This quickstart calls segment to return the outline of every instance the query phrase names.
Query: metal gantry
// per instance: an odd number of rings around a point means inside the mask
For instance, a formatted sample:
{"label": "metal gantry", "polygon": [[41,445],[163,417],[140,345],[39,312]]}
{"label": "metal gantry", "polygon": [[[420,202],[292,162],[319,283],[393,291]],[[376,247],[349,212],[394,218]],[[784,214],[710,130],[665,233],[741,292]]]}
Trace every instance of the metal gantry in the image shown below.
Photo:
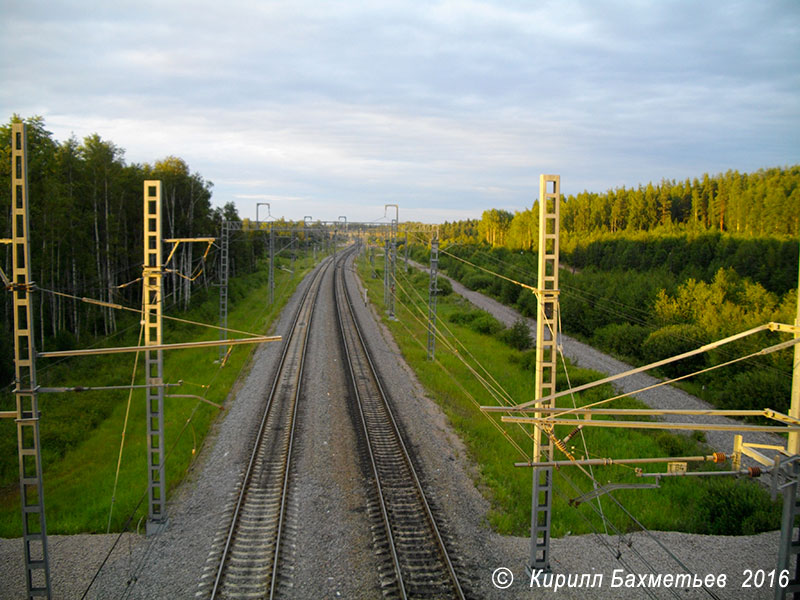
{"label": "metal gantry", "polygon": [[[164,404],[163,373],[163,350],[146,349],[145,356],[147,430],[148,490],[148,517],[146,525],[146,535],[154,535],[166,524],[166,490],[164,460]],[[145,180],[144,185],[144,256],[143,279],[143,319],[145,347],[161,346],[162,342],[163,279],[162,258],[161,213],[162,182],[158,180]]]}
{"label": "metal gantry", "polygon": [[436,308],[438,293],[437,280],[438,282],[438,237],[435,232],[431,241],[430,268],[429,292],[428,330],[427,347],[427,356],[428,360],[434,360],[435,356],[436,316]]}
{"label": "metal gantry", "polygon": [[[535,399],[541,399],[556,392],[557,343],[558,331],[558,299],[559,285],[558,276],[560,212],[559,208],[560,188],[560,175],[540,175],[539,224],[536,342]],[[533,468],[533,487],[531,521],[531,540],[529,569],[550,571],[550,535],[553,487],[552,467]],[[533,462],[553,459],[553,444],[546,430],[541,426],[536,426],[533,439]],[[555,404],[551,401],[542,403],[542,407],[551,407]]]}
{"label": "metal gantry", "polygon": [[[220,341],[224,341],[227,337],[228,305],[229,254],[229,249],[231,225],[231,220],[223,219],[221,224],[220,247],[220,304],[219,309]],[[220,345],[219,350],[219,361],[223,361],[226,353],[224,345]]]}
{"label": "metal gantry", "polygon": [[31,279],[27,161],[27,132],[25,123],[12,123],[11,157],[12,165],[12,236],[11,240],[13,269],[10,282],[4,277],[13,296],[16,411],[7,416],[14,416],[17,427],[20,495],[25,563],[27,598],[42,597],[51,598],[51,586],[43,488],[36,367],[36,356],[33,317],[31,303],[34,285]]}
{"label": "metal gantry", "polygon": [[390,319],[395,318],[396,268],[397,230],[399,219],[399,206],[396,204],[385,204],[385,215],[388,208],[394,207],[395,211],[395,218],[391,220],[391,225],[385,245],[385,275],[384,279],[385,287],[385,304],[387,308],[387,312]]}
{"label": "metal gantry", "polygon": [[[791,577],[786,587],[776,589],[775,598],[781,600],[791,593],[796,598],[800,593],[800,530],[795,530],[795,524],[800,512],[800,501],[798,497],[800,486],[800,436],[799,432],[789,432],[786,449],[792,460],[791,464],[784,467],[788,474],[789,481],[783,489],[783,511],[778,563],[779,572],[785,569],[790,573]],[[792,382],[789,417],[800,420],[800,343],[794,345]],[[793,336],[794,341],[800,340],[800,259],[798,265],[798,294]],[[738,439],[741,448],[744,444]]]}

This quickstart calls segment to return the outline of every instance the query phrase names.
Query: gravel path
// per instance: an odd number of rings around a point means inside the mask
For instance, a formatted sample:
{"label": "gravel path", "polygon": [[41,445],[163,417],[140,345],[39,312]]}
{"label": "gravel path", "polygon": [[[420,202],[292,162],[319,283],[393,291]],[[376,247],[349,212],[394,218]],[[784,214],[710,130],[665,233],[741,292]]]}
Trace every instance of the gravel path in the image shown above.
{"label": "gravel path", "polygon": [[[621,392],[635,397],[652,408],[671,409],[691,409],[708,410],[715,409],[712,405],[678,388],[668,385],[641,392],[636,391],[660,383],[662,380],[644,373],[638,373],[615,381],[614,385]],[[625,372],[635,368],[562,333],[561,337],[564,355],[577,366],[594,370],[610,376]],[[455,280],[445,275],[439,274],[452,284],[454,292],[464,297],[477,307],[484,309],[507,326],[511,325],[519,319],[527,321],[534,339],[536,332],[536,323],[534,319],[525,318],[517,311],[478,292],[470,290]],[[725,431],[709,431],[705,433],[708,444],[717,451],[728,453],[732,452],[734,437],[737,432]],[[714,416],[697,416],[669,415],[665,420],[683,423],[709,423],[733,425],[739,422],[729,418]],[[745,441],[762,444],[784,444],[783,438],[775,434],[757,432],[745,434]],[[413,261],[408,263],[427,272],[428,268]],[[749,461],[745,456],[745,462],[752,465]]]}
{"label": "gravel path", "polygon": [[[670,559],[659,543],[673,550],[696,574],[728,575],[726,589],[713,588],[719,598],[772,598],[770,589],[741,589],[743,569],[774,569],[778,539],[777,531],[739,539],[674,533],[636,534],[621,540],[615,537],[588,535],[551,540],[554,573],[603,577],[601,586],[589,589],[531,590],[524,568],[528,554],[528,539],[494,534],[485,521],[491,504],[476,489],[477,470],[437,404],[425,395],[387,330],[378,321],[373,309],[356,302],[358,316],[403,430],[409,439],[421,477],[430,491],[431,501],[442,522],[472,598],[525,599],[540,597],[618,599],[677,597],[661,587],[648,596],[642,589],[611,588],[613,570],[624,568],[635,574],[647,574],[652,564],[658,574],[682,573],[680,566]],[[332,314],[321,305],[314,315],[309,359],[315,365],[305,391],[296,475],[302,473],[292,503],[294,579],[283,591],[292,598],[381,598],[362,511],[363,481],[352,462],[353,442],[342,400],[331,391],[338,389],[336,367],[340,359],[330,337]],[[270,384],[280,344],[270,344],[258,349],[249,374],[229,398],[227,411],[205,443],[188,479],[169,503],[170,524],[163,534],[150,539],[126,533],[88,597],[97,598],[193,599],[198,592],[215,534],[225,517],[247,457],[253,426]],[[50,536],[54,598],[80,598],[115,536]],[[0,540],[0,598],[22,598],[24,593],[21,540]],[[516,581],[502,591],[492,585],[492,575],[499,566],[509,568]],[[283,333],[297,303],[297,293],[274,330]],[[703,592],[675,590],[680,598],[708,598]],[[352,276],[347,283],[358,291],[361,284]]]}

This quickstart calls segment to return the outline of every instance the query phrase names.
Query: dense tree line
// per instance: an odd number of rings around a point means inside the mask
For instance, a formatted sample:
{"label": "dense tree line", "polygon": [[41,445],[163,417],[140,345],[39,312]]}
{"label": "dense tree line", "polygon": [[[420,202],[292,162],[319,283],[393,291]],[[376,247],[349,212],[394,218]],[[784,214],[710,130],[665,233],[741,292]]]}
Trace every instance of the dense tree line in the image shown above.
{"label": "dense tree line", "polygon": [[624,235],[605,233],[581,239],[569,238],[562,248],[562,256],[571,267],[581,269],[591,266],[604,271],[617,270],[649,271],[655,269],[666,269],[680,280],[692,278],[710,282],[721,268],[733,268],[740,276],[749,278],[775,293],[783,293],[798,286],[798,252],[800,245],[796,238],[759,237],[751,238],[711,231],[699,233],[671,233],[658,231],[629,233]]}
{"label": "dense tree line", "polygon": [[[797,284],[798,240],[800,233],[800,165],[791,167],[764,169],[752,174],[741,174],[735,171],[678,182],[668,180],[635,188],[622,187],[602,193],[584,192],[575,196],[562,197],[560,243],[562,262],[579,269],[591,266],[604,270],[618,269],[643,271],[664,266],[681,280],[691,277],[709,282],[720,268],[733,267],[737,273],[759,283],[772,292],[783,293]],[[485,210],[479,220],[458,221],[439,226],[439,238],[445,244],[478,244],[515,251],[536,251],[538,236],[538,200],[531,208],[513,213],[496,209]]]}
{"label": "dense tree line", "polygon": [[[80,141],[73,136],[61,143],[53,138],[41,117],[26,119],[28,138],[28,167],[32,277],[41,292],[34,294],[37,346],[52,349],[71,346],[86,336],[108,335],[117,329],[118,312],[108,307],[84,303],[69,297],[90,298],[135,307],[141,304],[141,286],[127,284],[141,277],[143,257],[143,182],[147,179],[163,180],[162,227],[164,238],[218,236],[222,218],[239,219],[233,203],[221,209],[211,206],[213,184],[194,171],[181,158],[170,156],[150,164],[126,163],[123,149],[94,133]],[[202,261],[205,248],[194,244],[181,244],[169,266],[171,272],[164,277],[166,305],[187,307],[194,290],[208,288],[216,278],[216,248]],[[0,338],[0,375],[4,384],[13,374],[10,329],[12,325],[10,294],[1,295],[4,326]],[[264,236],[252,236],[246,242],[231,245],[231,261],[233,269],[252,270]],[[0,128],[0,189],[11,190],[11,123],[20,119],[16,116]],[[0,237],[11,237],[10,202],[0,213]],[[11,274],[11,251],[4,251],[3,270]],[[193,283],[179,275],[199,274]],[[62,292],[66,297],[48,291]]]}
{"label": "dense tree line", "polygon": [[[561,242],[578,243],[582,240],[607,234],[635,234],[641,232],[695,234],[705,232],[725,232],[741,237],[754,238],[790,236],[796,239],[800,232],[800,164],[791,167],[763,169],[751,174],[741,174],[735,171],[678,182],[666,179],[657,184],[650,183],[633,188],[622,187],[602,193],[587,192],[561,198]],[[493,247],[503,246],[513,250],[528,250],[535,247],[538,231],[538,200],[531,208],[513,213],[497,209],[484,210],[480,221],[470,220],[445,224],[439,227],[440,239],[463,243],[482,241]]]}
{"label": "dense tree line", "polygon": [[622,187],[602,193],[583,192],[575,196],[567,197],[562,206],[562,228],[574,235],[595,232],[646,231],[677,224],[683,225],[690,231],[710,230],[723,231],[749,236],[791,235],[796,237],[800,231],[800,164],[791,167],[763,169],[751,174],[743,174],[730,170],[726,173],[683,181],[663,180],[658,184],[649,183],[635,188]]}

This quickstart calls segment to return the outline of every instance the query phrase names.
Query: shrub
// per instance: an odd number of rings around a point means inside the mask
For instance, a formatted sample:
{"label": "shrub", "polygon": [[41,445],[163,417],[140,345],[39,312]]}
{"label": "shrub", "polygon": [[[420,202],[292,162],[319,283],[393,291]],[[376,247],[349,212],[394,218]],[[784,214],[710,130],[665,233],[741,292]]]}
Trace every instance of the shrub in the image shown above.
{"label": "shrub", "polygon": [[518,362],[523,369],[533,372],[535,372],[536,364],[536,350],[529,350],[522,353],[518,356],[514,355],[511,356],[514,357],[514,361]]}
{"label": "shrub", "polygon": [[522,319],[518,319],[511,327],[502,332],[500,336],[503,341],[514,349],[521,350],[527,350],[533,346],[533,340],[530,334],[530,330],[526,321]]}
{"label": "shrub", "polygon": [[464,325],[479,333],[492,335],[498,333],[504,329],[504,326],[487,312],[479,309],[454,313],[447,318],[452,322],[457,324]]}
{"label": "shrub", "polygon": [[489,289],[493,286],[493,278],[489,275],[479,273],[475,273],[465,276],[463,279],[463,284],[468,288],[475,291],[479,291]]}
{"label": "shrub", "polygon": [[725,478],[717,478],[707,481],[697,505],[695,516],[697,531],[713,535],[750,535],[764,531],[780,528],[780,511],[778,507],[779,501],[773,503],[765,491],[759,488],[758,484],[748,481],[741,481]]}
{"label": "shrub", "polygon": [[780,412],[786,412],[791,391],[791,378],[786,374],[780,371],[767,369],[757,369],[740,372],[729,378],[726,385],[716,398],[716,402],[721,408],[736,409],[753,409],[772,408]]}
{"label": "shrub", "polygon": [[437,279],[437,287],[438,293],[436,294],[440,297],[447,296],[453,293],[453,289],[450,281],[446,278],[439,276]]}
{"label": "shrub", "polygon": [[516,301],[516,305],[519,310],[525,317],[536,318],[537,310],[537,300],[536,295],[529,290],[523,288],[518,293]]}
{"label": "shrub", "polygon": [[620,356],[636,358],[642,358],[642,347],[652,330],[645,326],[626,323],[613,323],[595,330],[592,341],[599,347],[615,353]]}
{"label": "shrub", "polygon": [[505,327],[498,320],[486,312],[475,319],[469,324],[470,328],[479,333],[493,335],[502,331]]}
{"label": "shrub", "polygon": [[455,312],[449,315],[448,320],[453,323],[457,324],[466,325],[470,323],[479,316],[480,316],[481,312],[480,310],[468,310],[470,311]]}
{"label": "shrub", "polygon": [[[648,362],[654,362],[680,354],[696,348],[703,344],[704,334],[699,327],[689,324],[676,324],[663,327],[649,334],[642,345],[642,357]],[[660,367],[667,376],[674,377],[687,372],[701,368],[705,363],[705,358],[702,354]]]}
{"label": "shrub", "polygon": [[506,305],[512,305],[516,300],[519,294],[519,288],[517,285],[505,280],[496,280],[499,284],[499,291],[498,295],[501,302]]}

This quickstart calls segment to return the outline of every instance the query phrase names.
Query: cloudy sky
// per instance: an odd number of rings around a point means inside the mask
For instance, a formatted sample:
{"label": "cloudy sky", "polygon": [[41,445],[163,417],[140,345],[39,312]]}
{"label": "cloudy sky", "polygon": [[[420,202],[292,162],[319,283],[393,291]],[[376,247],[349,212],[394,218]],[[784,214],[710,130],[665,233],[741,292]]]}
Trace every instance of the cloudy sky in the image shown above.
{"label": "cloudy sky", "polygon": [[175,154],[214,185],[214,204],[235,201],[242,217],[255,217],[255,202],[270,202],[274,217],[364,220],[383,219],[386,203],[400,205],[400,220],[435,222],[479,216],[485,208],[524,209],[538,196],[539,173],[560,173],[563,192],[568,194],[739,169],[745,171],[800,163],[800,3],[796,0],[520,1],[307,0],[83,1],[0,0],[0,117],[41,115],[57,140],[95,133],[125,149],[127,162],[151,162]]}

